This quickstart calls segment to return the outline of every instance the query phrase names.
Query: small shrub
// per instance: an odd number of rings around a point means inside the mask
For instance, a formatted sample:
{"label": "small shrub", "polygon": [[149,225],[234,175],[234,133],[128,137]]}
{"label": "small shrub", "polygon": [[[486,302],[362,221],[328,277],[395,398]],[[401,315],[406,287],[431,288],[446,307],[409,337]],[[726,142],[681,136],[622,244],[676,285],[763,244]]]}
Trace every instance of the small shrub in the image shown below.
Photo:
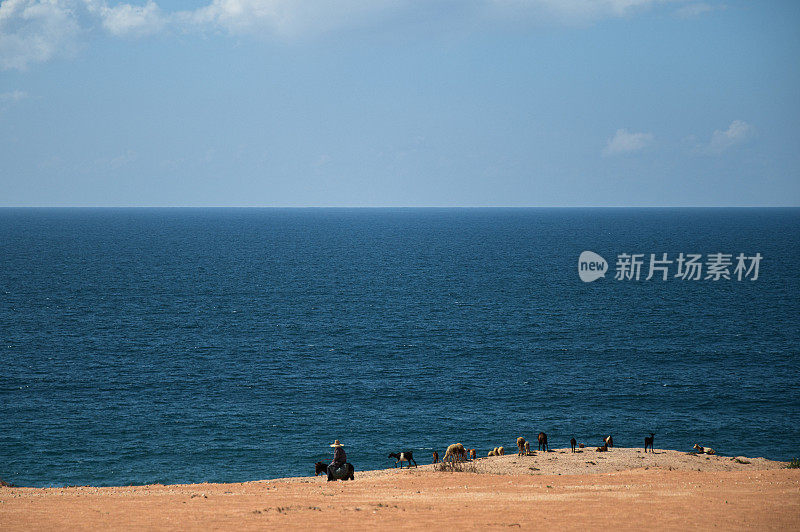
{"label": "small shrub", "polygon": [[477,473],[477,469],[474,463],[466,462],[455,462],[450,461],[446,462],[440,462],[434,465],[434,471],[445,472],[458,472]]}
{"label": "small shrub", "polygon": [[792,459],[791,459],[786,467],[792,469],[800,468],[800,459],[798,458],[794,458]]}

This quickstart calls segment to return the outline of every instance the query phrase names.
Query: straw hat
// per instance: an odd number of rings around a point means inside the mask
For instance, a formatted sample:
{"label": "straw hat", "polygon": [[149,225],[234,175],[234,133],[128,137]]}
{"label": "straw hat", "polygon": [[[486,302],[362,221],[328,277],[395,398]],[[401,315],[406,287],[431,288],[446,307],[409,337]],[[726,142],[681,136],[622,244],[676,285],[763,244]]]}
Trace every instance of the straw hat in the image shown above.
{"label": "straw hat", "polygon": [[330,447],[343,447],[343,444],[340,443],[338,439],[336,439],[333,444],[330,445]]}

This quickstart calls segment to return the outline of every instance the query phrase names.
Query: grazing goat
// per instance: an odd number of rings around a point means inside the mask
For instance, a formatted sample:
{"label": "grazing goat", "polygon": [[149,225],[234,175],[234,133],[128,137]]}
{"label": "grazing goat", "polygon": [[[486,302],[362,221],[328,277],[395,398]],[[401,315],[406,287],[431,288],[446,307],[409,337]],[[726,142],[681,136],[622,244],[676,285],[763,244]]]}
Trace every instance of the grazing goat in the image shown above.
{"label": "grazing goat", "polygon": [[491,450],[489,451],[487,456],[490,457],[495,456],[495,451],[493,450]]}
{"label": "grazing goat", "polygon": [[437,451],[433,451],[432,455],[433,459],[433,463],[435,464],[439,462],[439,455]]}
{"label": "grazing goat", "polygon": [[530,448],[530,443],[527,441],[526,440],[524,447],[524,451],[526,456],[530,456],[531,455]]}
{"label": "grazing goat", "polygon": [[502,456],[503,455],[505,454],[504,450],[504,446],[503,448],[502,446],[498,448],[498,454]]}
{"label": "grazing goat", "polygon": [[604,441],[608,448],[613,448],[613,438],[610,434],[608,437],[604,438]]}
{"label": "grazing goat", "polygon": [[539,446],[539,450],[549,451],[549,447],[547,441],[547,436],[544,432],[540,432],[537,437],[538,442]]}
{"label": "grazing goat", "polygon": [[574,454],[576,448],[577,442],[575,438],[573,436],[570,441],[571,449],[571,450]]}
{"label": "grazing goat", "polygon": [[707,454],[712,455],[716,454],[715,450],[707,447],[703,447],[698,445],[699,444],[694,444],[694,448],[698,453],[703,454]]}
{"label": "grazing goat", "polygon": [[648,446],[650,448],[651,452],[654,452],[653,447],[654,437],[654,433],[650,433],[650,437],[644,437],[645,447],[644,451],[646,454]]}
{"label": "grazing goat", "polygon": [[523,455],[525,452],[525,444],[527,443],[524,437],[518,437],[516,441],[518,448],[518,455]]}
{"label": "grazing goat", "polygon": [[387,457],[396,459],[395,466],[396,468],[398,463],[400,464],[400,468],[402,468],[402,462],[408,462],[406,467],[410,467],[412,461],[416,468],[417,464],[414,459],[411,451],[407,451],[403,452],[395,453],[390,453]]}
{"label": "grazing goat", "polygon": [[596,448],[596,452],[607,452],[608,450],[608,446],[605,442],[604,445],[600,447]]}
{"label": "grazing goat", "polygon": [[466,461],[466,451],[462,443],[457,443],[449,446],[448,447],[442,461],[460,461]]}

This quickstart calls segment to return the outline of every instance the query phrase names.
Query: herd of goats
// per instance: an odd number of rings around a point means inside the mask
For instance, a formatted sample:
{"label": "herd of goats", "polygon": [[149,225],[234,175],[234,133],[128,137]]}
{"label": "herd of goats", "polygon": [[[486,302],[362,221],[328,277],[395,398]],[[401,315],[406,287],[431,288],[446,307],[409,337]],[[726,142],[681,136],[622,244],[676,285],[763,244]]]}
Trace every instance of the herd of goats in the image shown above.
{"label": "herd of goats", "polygon": [[[467,449],[460,442],[449,446],[440,462],[454,462],[477,459],[477,449]],[[389,458],[395,458],[395,468],[399,464],[401,469],[405,461],[409,467],[412,463],[417,466],[412,451],[389,453]],[[528,456],[532,455],[530,444],[524,437],[518,437],[516,442],[519,456]],[[539,451],[550,451],[546,432],[540,432],[537,437]],[[603,445],[596,448],[596,452],[605,452],[614,446],[613,436],[609,435],[603,439]],[[653,452],[654,432],[644,438],[644,452]],[[717,454],[713,449],[695,444],[694,449],[698,454]],[[505,449],[501,446],[488,451],[488,457],[505,455]],[[571,451],[576,453],[576,448],[586,448],[583,443],[579,444],[573,436],[570,441]],[[432,451],[433,464],[439,463],[440,459],[438,451]]]}
{"label": "herd of goats", "polygon": [[[441,461],[443,462],[452,461],[464,461],[468,459],[477,459],[477,454],[476,449],[466,449],[460,442],[449,446],[446,451],[444,456]],[[531,456],[530,442],[520,436],[516,441],[519,456]],[[537,436],[538,448],[539,451],[550,451],[547,434],[541,431]],[[602,439],[604,444],[596,449],[597,453],[606,451],[613,446],[613,437],[610,435]],[[505,455],[505,449],[502,447],[496,447],[488,452],[488,457]],[[645,438],[645,453],[649,447],[652,453],[654,436],[652,432],[650,436]],[[571,449],[573,453],[579,448],[584,448],[585,444],[578,444],[577,440],[573,437],[570,441]],[[395,466],[399,463],[402,468],[402,461],[409,461],[397,456],[398,453],[393,453],[389,456],[397,459]],[[433,451],[433,464],[439,463],[439,457],[438,452]],[[399,453],[409,458],[410,452]]]}
{"label": "herd of goats", "polygon": [[[437,451],[433,451],[432,455],[434,465],[440,462],[463,462],[469,459],[473,460],[477,458],[477,449],[467,449],[462,443],[456,443],[449,446],[441,460]],[[387,457],[395,459],[395,467],[399,465],[402,469],[404,462],[409,468],[412,464],[417,467],[412,451],[392,452]],[[516,441],[519,456],[532,456],[530,442],[523,437],[518,437]],[[541,432],[537,435],[538,451],[549,452],[547,433]],[[609,435],[603,439],[603,445],[596,448],[596,452],[605,452],[614,446],[613,437]],[[648,449],[653,453],[654,432],[644,438],[644,452],[647,453]],[[716,454],[715,450],[695,444],[694,449],[697,453],[712,455]],[[501,446],[488,451],[488,457],[505,455],[505,449]],[[323,474],[327,469],[327,464],[323,462],[317,462],[315,475]],[[573,436],[570,441],[572,453],[576,452],[576,448],[586,448],[583,443],[578,444],[577,440]],[[348,463],[351,469],[347,476],[352,479],[352,466]]]}

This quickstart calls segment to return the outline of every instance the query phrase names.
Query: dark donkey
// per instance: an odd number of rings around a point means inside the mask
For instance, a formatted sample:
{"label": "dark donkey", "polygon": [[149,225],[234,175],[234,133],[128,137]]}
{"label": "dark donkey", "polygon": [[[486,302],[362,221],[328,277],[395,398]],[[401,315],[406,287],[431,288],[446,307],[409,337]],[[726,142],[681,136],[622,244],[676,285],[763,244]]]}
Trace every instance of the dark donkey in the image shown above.
{"label": "dark donkey", "polygon": [[[354,480],[354,468],[351,463],[347,462],[344,467],[341,467],[333,471],[333,478],[336,480]],[[328,463],[322,462],[317,462],[315,465],[315,476],[327,473]]]}
{"label": "dark donkey", "polygon": [[396,459],[395,466],[396,468],[398,463],[400,464],[400,468],[402,468],[402,462],[408,462],[407,466],[410,467],[410,465],[413,461],[415,467],[417,467],[417,464],[413,458],[411,451],[405,451],[404,452],[394,453],[390,453],[387,457]]}

